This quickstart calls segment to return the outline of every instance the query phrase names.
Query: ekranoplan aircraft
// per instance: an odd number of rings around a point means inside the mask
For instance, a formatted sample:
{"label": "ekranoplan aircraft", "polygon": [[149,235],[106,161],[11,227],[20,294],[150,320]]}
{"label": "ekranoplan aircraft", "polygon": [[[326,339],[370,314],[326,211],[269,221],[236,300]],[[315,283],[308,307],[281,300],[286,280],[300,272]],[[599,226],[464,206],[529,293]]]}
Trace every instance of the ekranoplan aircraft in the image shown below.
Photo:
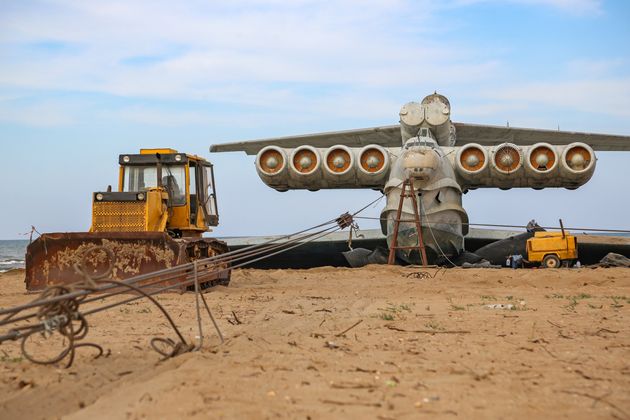
{"label": "ekranoplan aircraft", "polygon": [[[621,136],[469,124],[450,121],[451,105],[446,97],[435,93],[418,102],[409,102],[401,107],[399,124],[388,126],[211,145],[210,152],[244,151],[249,155],[256,155],[256,169],[263,182],[275,190],[306,189],[313,191],[329,188],[367,188],[381,190],[386,196],[386,204],[381,213],[381,229],[391,247],[394,226],[403,180],[410,177],[420,197],[419,204],[423,236],[429,263],[442,256],[455,257],[464,250],[464,238],[468,232],[468,216],[462,205],[462,193],[479,188],[564,188],[575,189],[586,183],[592,176],[596,165],[595,151],[630,151],[630,136]],[[402,247],[417,245],[418,237],[414,222],[401,222],[397,244]],[[397,250],[397,256],[406,262],[419,263],[418,250]],[[414,220],[412,200],[404,199],[402,220]]]}

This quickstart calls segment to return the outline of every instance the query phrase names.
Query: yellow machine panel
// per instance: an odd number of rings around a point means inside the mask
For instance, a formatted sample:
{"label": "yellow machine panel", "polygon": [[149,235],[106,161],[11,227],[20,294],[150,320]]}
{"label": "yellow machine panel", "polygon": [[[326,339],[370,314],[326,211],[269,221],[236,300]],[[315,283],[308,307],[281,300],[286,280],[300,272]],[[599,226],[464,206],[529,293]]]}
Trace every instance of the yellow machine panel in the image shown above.
{"label": "yellow machine panel", "polygon": [[577,244],[577,240],[575,236],[567,234],[563,232],[535,232],[534,237],[528,239],[527,244],[528,262],[541,262],[543,266],[550,268],[555,268],[559,267],[561,262],[569,262],[578,259]]}
{"label": "yellow machine panel", "polygon": [[162,188],[153,188],[145,192],[136,194],[134,201],[130,201],[128,196],[118,201],[99,201],[99,193],[94,195],[92,225],[89,232],[164,232],[168,216],[166,202],[168,197]]}
{"label": "yellow machine panel", "polygon": [[91,232],[109,232],[114,231],[133,232],[144,231],[146,223],[146,207],[144,202],[103,202],[93,201],[93,212]]}
{"label": "yellow machine panel", "polygon": [[140,149],[140,154],[151,154],[153,155],[157,153],[164,154],[174,154],[178,153],[177,150],[169,148],[153,148],[151,149]]}

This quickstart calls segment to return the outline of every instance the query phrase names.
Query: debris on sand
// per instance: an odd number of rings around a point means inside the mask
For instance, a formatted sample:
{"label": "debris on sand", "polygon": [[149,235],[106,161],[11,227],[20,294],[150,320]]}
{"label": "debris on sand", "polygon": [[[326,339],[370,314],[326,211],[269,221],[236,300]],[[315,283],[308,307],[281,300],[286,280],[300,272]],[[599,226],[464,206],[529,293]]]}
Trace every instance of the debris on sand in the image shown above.
{"label": "debris on sand", "polygon": [[604,256],[600,261],[598,265],[600,267],[608,268],[611,267],[630,267],[630,259],[620,254],[614,253],[611,252]]}
{"label": "debris on sand", "polygon": [[460,266],[463,268],[492,268],[499,269],[503,266],[491,264],[489,261],[485,260],[481,260],[480,262],[474,263],[465,262]]}
{"label": "debris on sand", "polygon": [[512,304],[488,304],[484,306],[489,309],[499,309],[508,310],[512,310],[516,307]]}

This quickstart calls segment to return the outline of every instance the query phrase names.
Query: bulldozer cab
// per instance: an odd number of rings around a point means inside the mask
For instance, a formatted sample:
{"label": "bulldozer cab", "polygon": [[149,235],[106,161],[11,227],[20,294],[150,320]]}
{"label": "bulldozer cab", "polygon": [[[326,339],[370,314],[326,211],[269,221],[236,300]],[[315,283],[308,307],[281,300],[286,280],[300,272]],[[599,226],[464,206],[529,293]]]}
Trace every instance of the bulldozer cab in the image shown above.
{"label": "bulldozer cab", "polygon": [[151,231],[168,232],[174,237],[200,236],[212,226],[218,226],[218,214],[212,164],[201,157],[180,153],[172,149],[141,149],[140,154],[125,154],[119,156],[120,167],[118,192],[95,192],[93,198],[93,209],[92,232],[124,232]]}

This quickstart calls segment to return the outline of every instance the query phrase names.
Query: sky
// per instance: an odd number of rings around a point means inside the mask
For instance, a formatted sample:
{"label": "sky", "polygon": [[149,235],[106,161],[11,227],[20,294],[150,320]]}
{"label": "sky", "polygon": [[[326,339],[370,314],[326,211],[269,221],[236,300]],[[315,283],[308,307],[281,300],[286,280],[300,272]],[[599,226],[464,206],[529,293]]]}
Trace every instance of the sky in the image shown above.
{"label": "sky", "polygon": [[[630,2],[623,0],[360,0],[320,1],[304,0],[164,1],[6,0],[0,2],[0,141],[5,179],[0,184],[0,239],[20,239],[35,226],[39,232],[88,231],[91,219],[91,193],[117,184],[118,154],[133,153],[144,147],[169,147],[207,157],[214,163],[220,215],[216,236],[279,234],[294,232],[363,206],[380,195],[373,190],[275,191],[265,186],[256,175],[253,157],[243,153],[209,154],[210,144],[240,140],[397,124],[400,105],[437,91],[450,98],[453,120],[459,122],[630,135]],[[567,226],[628,229],[630,153],[599,153],[593,180],[577,190],[479,189],[463,196],[471,223],[524,224],[531,219],[554,226],[561,217]],[[365,214],[378,217],[383,201]],[[360,228],[374,228],[377,224],[361,220]]]}

